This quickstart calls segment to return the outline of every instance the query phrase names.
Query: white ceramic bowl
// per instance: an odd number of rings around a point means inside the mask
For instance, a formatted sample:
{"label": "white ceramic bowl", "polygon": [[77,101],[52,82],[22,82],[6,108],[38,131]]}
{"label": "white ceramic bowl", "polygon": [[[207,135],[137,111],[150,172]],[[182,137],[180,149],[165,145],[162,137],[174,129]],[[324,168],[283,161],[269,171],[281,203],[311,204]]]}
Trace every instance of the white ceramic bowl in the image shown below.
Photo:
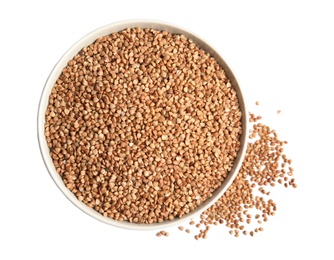
{"label": "white ceramic bowl", "polygon": [[[238,172],[243,160],[247,144],[247,126],[248,116],[241,90],[235,77],[230,69],[221,56],[206,42],[195,34],[178,26],[163,22],[148,20],[127,20],[107,25],[93,31],[85,36],[72,46],[61,58],[55,66],[48,78],[43,90],[40,101],[38,112],[38,137],[41,153],[47,168],[52,178],[58,187],[71,202],[84,212],[98,220],[111,225],[123,228],[141,230],[145,230],[162,229],[191,219],[205,210],[215,203],[227,189],[233,181]],[[61,177],[56,171],[49,153],[49,149],[44,135],[45,113],[48,103],[48,99],[54,84],[60,75],[63,68],[66,67],[68,61],[74,57],[82,48],[92,43],[98,38],[124,29],[133,27],[148,28],[167,31],[174,34],[183,34],[188,38],[193,40],[194,43],[212,55],[224,70],[232,85],[236,91],[243,116],[242,118],[243,132],[240,138],[241,146],[232,169],[223,183],[213,194],[214,195],[194,210],[180,218],[176,218],[173,220],[167,220],[161,223],[143,224],[132,223],[125,221],[118,221],[103,216],[99,213],[78,200],[72,192],[65,186]]]}

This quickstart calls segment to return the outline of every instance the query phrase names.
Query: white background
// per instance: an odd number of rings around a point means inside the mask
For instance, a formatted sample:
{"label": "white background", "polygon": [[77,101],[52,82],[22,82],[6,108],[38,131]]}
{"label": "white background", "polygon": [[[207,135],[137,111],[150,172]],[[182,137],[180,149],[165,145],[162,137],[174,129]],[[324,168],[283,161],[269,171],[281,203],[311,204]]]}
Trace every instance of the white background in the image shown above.
{"label": "white background", "polygon": [[[334,10],[329,1],[242,1],[129,1],[60,1],[0,1],[1,50],[0,57],[0,143],[1,147],[0,166],[0,259],[203,259],[208,258],[235,259],[334,259],[333,246],[333,192],[334,176],[333,131],[332,124],[334,76]],[[224,226],[215,227],[205,240],[195,241],[193,235],[179,232],[176,227],[165,230],[171,232],[169,237],[157,238],[154,231],[133,231],[116,228],[100,222],[83,213],[69,202],[56,186],[47,172],[40,154],[37,139],[37,108],[44,84],[53,67],[68,48],[87,33],[101,26],[121,20],[135,18],[156,19],[176,24],[189,29],[210,42],[221,54],[233,70],[242,88],[250,111],[263,116],[264,123],[276,129],[281,139],[290,141],[284,150],[293,161],[298,189],[276,187],[272,195],[278,206],[277,214],[264,225],[264,231],[254,237],[246,236],[232,237]],[[261,102],[260,106],[254,106],[257,99]],[[283,110],[281,114],[275,113],[279,109]]]}

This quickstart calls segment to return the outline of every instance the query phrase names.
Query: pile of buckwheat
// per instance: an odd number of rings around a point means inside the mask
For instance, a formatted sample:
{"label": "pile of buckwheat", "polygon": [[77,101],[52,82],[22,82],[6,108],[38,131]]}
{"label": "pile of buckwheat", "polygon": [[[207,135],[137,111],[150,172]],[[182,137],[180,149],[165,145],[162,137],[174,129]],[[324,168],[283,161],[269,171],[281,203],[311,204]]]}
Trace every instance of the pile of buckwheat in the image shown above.
{"label": "pile of buckwheat", "polygon": [[[193,210],[210,197],[222,183],[231,169],[240,146],[239,138],[242,132],[241,113],[236,93],[223,70],[211,56],[182,35],[173,35],[167,32],[148,29],[132,28],[100,38],[81,50],[65,67],[54,86],[50,95],[45,117],[45,135],[55,167],[68,189],[75,194],[78,199],[104,216],[117,220],[122,220],[136,223],[155,223],[180,217]],[[240,177],[221,200],[202,215],[205,223],[223,218],[236,229],[241,229],[237,208],[239,204],[238,196],[242,198],[248,198],[243,187],[249,184]],[[226,200],[235,197],[227,206],[235,208],[235,214],[230,216],[211,214]],[[254,172],[252,176],[255,181],[272,183],[275,175],[265,179],[260,173]],[[268,202],[265,207],[268,215],[272,212],[273,204]],[[267,128],[257,127],[256,132],[265,136]],[[159,232],[160,236],[167,236],[166,232]],[[258,200],[256,205],[264,203]]]}
{"label": "pile of buckwheat", "polygon": [[[277,207],[275,203],[272,199],[265,199],[270,193],[267,188],[272,188],[277,184],[281,184],[287,188],[290,186],[297,189],[297,185],[292,177],[294,170],[291,166],[292,161],[283,152],[283,146],[288,142],[279,140],[276,131],[267,126],[257,122],[262,119],[261,116],[256,116],[250,112],[249,117],[249,121],[252,125],[252,129],[249,136],[250,140],[248,144],[246,154],[241,167],[234,181],[228,189],[218,201],[212,206],[201,214],[198,223],[192,220],[187,224],[190,226],[195,225],[196,229],[194,239],[206,238],[211,227],[223,224],[229,229],[229,233],[237,237],[241,234],[253,236],[258,232],[263,231],[263,222],[267,222],[269,217],[274,216]],[[185,229],[184,226],[178,226],[179,230],[191,233],[189,228]],[[259,105],[258,101],[255,105]],[[268,186],[265,190],[264,186]]]}

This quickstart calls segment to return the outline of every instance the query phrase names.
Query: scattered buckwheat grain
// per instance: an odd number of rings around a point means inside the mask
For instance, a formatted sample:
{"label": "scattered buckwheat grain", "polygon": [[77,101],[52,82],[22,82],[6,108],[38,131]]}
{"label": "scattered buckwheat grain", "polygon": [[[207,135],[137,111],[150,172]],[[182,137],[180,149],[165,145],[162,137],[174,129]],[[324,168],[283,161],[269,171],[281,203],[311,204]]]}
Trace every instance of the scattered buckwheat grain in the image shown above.
{"label": "scattered buckwheat grain", "polygon": [[181,232],[182,230],[183,232],[184,228],[183,226],[179,226],[178,228]]}
{"label": "scattered buckwheat grain", "polygon": [[165,231],[160,231],[156,234],[158,237],[165,236],[165,237],[169,236],[169,233]]}

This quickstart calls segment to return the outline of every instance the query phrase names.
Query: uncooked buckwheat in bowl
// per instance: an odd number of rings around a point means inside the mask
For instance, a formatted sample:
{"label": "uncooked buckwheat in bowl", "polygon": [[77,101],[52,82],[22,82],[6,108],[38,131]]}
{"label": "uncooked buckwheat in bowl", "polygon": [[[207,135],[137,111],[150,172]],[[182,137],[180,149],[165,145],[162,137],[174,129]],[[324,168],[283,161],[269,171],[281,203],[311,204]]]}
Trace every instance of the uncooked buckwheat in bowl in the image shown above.
{"label": "uncooked buckwheat in bowl", "polygon": [[47,81],[40,102],[38,120],[38,135],[42,155],[50,175],[67,198],[82,210],[100,221],[120,227],[134,229],[156,229],[178,224],[193,217],[211,206],[225,191],[234,179],[242,162],[247,142],[247,115],[241,91],[231,70],[215,50],[197,36],[181,28],[160,22],[138,20],[115,23],[96,30],[81,39],[60,59]]}

